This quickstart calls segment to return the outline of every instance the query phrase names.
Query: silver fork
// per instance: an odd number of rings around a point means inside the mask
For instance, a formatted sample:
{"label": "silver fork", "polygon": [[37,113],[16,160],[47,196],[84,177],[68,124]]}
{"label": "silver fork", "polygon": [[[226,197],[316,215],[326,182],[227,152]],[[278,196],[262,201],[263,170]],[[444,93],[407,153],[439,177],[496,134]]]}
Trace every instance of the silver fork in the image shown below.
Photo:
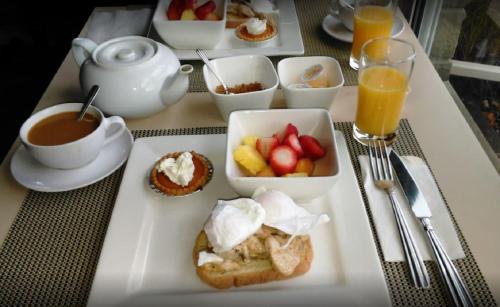
{"label": "silver fork", "polygon": [[392,208],[395,216],[406,259],[412,279],[416,288],[430,288],[430,279],[424,263],[414,240],[402,211],[397,201],[395,183],[392,171],[392,166],[389,157],[389,150],[383,140],[369,141],[368,147],[369,151],[369,158],[370,166],[375,185],[379,188],[385,190],[391,201]]}

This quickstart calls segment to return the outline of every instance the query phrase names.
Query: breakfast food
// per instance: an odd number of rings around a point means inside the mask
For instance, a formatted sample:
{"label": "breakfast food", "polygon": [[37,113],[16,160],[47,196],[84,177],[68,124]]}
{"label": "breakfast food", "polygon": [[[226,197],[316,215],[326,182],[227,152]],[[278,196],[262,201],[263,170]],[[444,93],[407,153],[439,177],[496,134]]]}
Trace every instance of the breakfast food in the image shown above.
{"label": "breakfast food", "polygon": [[[254,82],[250,83],[245,83],[236,85],[232,87],[229,87],[228,90],[230,93],[237,94],[251,92],[259,91],[264,89],[264,88],[261,83],[257,82]],[[221,94],[225,94],[225,91],[222,85],[218,85],[215,90],[216,93]]]}
{"label": "breakfast food", "polygon": [[329,221],[329,217],[325,214],[315,215],[300,207],[288,196],[280,191],[274,190],[259,189],[251,198],[241,198],[227,201],[219,200],[195,242],[192,255],[197,274],[202,281],[218,289],[223,289],[292,278],[304,274],[309,270],[313,257],[313,248],[308,233],[317,226]]}
{"label": "breakfast food", "polygon": [[201,154],[192,151],[190,152],[176,152],[167,154],[156,162],[150,174],[150,184],[152,188],[168,196],[181,196],[190,194],[203,188],[212,177],[213,168],[209,160]]}
{"label": "breakfast food", "polygon": [[221,19],[216,13],[216,3],[210,0],[196,7],[196,0],[172,0],[169,5],[167,9],[166,14],[168,20],[212,20],[216,21]]}
{"label": "breakfast food", "polygon": [[273,3],[267,0],[256,0],[248,1],[238,0],[234,0],[229,3],[227,7],[226,22],[226,28],[235,28],[244,23],[249,19],[255,17],[261,19],[265,19],[267,14],[268,15],[274,11],[274,7]]}
{"label": "breakfast food", "polygon": [[291,84],[287,87],[300,88],[323,88],[330,87],[330,82],[326,75],[324,68],[321,64],[315,64],[305,69],[300,75],[300,82],[298,83]]}
{"label": "breakfast food", "polygon": [[314,161],[322,158],[326,155],[326,151],[322,144],[314,137],[309,135],[299,135],[298,128],[289,122],[285,128],[268,137],[264,136],[247,135],[242,139],[242,143],[233,152],[233,158],[244,174],[248,176],[270,177],[279,176],[291,177],[304,176],[312,176],[314,171]]}
{"label": "breakfast food", "polygon": [[276,36],[277,34],[277,27],[274,23],[267,19],[249,18],[246,22],[238,26],[235,31],[237,37],[245,41],[250,42],[260,42],[268,40]]}

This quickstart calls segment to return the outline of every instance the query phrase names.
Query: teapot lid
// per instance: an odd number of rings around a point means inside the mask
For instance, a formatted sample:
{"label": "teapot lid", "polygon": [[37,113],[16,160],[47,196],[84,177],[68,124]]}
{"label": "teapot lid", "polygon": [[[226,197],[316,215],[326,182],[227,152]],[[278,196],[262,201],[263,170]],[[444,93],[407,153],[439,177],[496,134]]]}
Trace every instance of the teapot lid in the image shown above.
{"label": "teapot lid", "polygon": [[157,43],[147,38],[139,36],[127,36],[110,40],[98,46],[92,55],[93,61],[97,64],[109,68],[123,68],[138,65],[147,61],[155,56],[158,51],[158,47]]}

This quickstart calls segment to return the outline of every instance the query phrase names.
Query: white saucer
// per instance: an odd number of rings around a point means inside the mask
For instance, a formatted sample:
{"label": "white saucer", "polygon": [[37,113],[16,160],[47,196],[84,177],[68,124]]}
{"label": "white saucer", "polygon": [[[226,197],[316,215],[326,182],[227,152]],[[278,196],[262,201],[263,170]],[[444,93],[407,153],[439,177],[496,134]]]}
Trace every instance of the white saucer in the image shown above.
{"label": "white saucer", "polygon": [[67,170],[56,169],[47,167],[34,160],[22,144],[14,154],[11,160],[11,172],[16,181],[22,185],[30,189],[43,192],[58,192],[72,190],[86,186],[96,182],[106,177],[120,167],[128,158],[133,142],[133,138],[127,128],[122,135],[102,149],[97,158],[89,164],[83,167],[77,169]]}
{"label": "white saucer", "polygon": [[[331,36],[341,41],[351,43],[353,38],[353,33],[343,25],[341,21],[335,16],[331,15],[327,15],[323,20],[322,25],[323,30]],[[402,33],[404,29],[404,24],[399,16],[395,16],[394,23],[392,31],[392,37],[396,37]]]}

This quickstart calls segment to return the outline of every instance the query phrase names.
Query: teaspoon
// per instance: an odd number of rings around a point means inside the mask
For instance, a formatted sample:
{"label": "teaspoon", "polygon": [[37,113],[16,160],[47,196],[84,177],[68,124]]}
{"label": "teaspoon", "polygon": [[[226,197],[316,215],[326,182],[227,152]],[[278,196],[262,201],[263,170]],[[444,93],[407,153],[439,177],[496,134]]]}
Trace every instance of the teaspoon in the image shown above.
{"label": "teaspoon", "polygon": [[233,94],[229,92],[228,88],[221,78],[216,72],[214,67],[213,67],[205,53],[200,49],[196,49],[196,52],[198,55],[206,65],[207,67],[216,78],[222,86],[224,90],[225,94]]}
{"label": "teaspoon", "polygon": [[89,93],[81,110],[79,116],[77,120],[80,121],[82,120],[87,110],[94,100],[100,88],[98,85],[94,85],[89,92]]}

